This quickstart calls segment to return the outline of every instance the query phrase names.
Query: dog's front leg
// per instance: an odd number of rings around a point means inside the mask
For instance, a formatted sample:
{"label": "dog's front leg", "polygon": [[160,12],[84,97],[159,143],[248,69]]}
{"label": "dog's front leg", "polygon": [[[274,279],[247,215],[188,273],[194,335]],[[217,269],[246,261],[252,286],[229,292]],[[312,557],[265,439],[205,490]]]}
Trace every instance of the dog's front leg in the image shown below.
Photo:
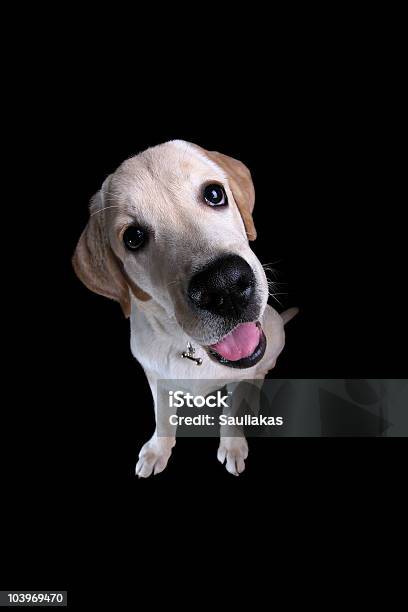
{"label": "dog's front leg", "polygon": [[233,475],[237,476],[245,470],[245,461],[248,455],[248,445],[245,437],[241,429],[240,435],[233,436],[229,434],[227,435],[220,431],[220,443],[217,454],[218,460],[223,464],[225,463],[226,470]]}
{"label": "dog's front leg", "polygon": [[240,412],[239,407],[241,399],[240,385],[233,383],[227,385],[228,393],[231,397],[230,402],[230,408],[224,409],[222,417],[223,419],[220,425],[220,443],[217,454],[218,460],[223,464],[225,463],[226,470],[233,475],[237,476],[245,470],[245,461],[248,455],[248,445],[244,434],[243,427],[230,422],[230,420],[235,419]]}
{"label": "dog's front leg", "polygon": [[139,458],[136,467],[136,476],[143,478],[148,478],[151,474],[156,475],[163,471],[166,467],[173,448],[176,442],[175,435],[175,427],[170,426],[167,406],[168,398],[165,390],[158,388],[156,378],[148,376],[149,385],[150,385],[154,401],[156,424],[156,428],[152,438],[144,444],[139,454]]}
{"label": "dog's front leg", "polygon": [[[220,444],[217,455],[218,460],[223,464],[225,463],[227,471],[232,474],[237,476],[245,470],[245,461],[248,455],[248,444],[244,434],[243,426],[228,422],[220,425]],[[260,393],[263,383],[263,377],[260,378],[238,383],[227,384],[228,390],[231,395],[230,408],[226,409],[223,414],[224,419],[233,419],[242,417],[246,414],[259,414]]]}

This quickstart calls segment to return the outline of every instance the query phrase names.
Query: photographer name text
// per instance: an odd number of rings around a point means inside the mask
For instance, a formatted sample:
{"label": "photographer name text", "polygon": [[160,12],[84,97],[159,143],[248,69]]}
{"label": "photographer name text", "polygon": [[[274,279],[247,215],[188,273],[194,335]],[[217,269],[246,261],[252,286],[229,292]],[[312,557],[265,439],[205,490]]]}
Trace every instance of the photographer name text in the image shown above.
{"label": "photographer name text", "polygon": [[201,414],[194,416],[180,416],[176,414],[172,414],[169,418],[169,424],[173,426],[214,426],[218,425],[223,426],[283,426],[283,417],[245,415],[241,416],[220,415],[217,417],[211,416],[207,414]]}

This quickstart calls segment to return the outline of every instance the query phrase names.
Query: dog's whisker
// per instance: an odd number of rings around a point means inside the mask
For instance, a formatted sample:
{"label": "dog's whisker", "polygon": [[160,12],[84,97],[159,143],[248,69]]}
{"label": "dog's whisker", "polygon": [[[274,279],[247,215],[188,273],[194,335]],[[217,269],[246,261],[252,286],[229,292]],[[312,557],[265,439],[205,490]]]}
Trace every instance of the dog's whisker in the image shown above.
{"label": "dog's whisker", "polygon": [[120,206],[116,205],[111,205],[113,206],[108,206],[98,210],[91,213],[90,212],[90,216],[94,216],[94,215],[104,211],[108,209],[116,208],[120,208]]}
{"label": "dog's whisker", "polygon": [[264,268],[265,275],[267,275],[267,273],[269,273],[273,276],[276,277],[278,276],[278,272],[276,270],[269,268]]}
{"label": "dog's whisker", "polygon": [[283,309],[283,305],[282,303],[276,296],[276,294],[269,293],[269,297],[273,298]]}
{"label": "dog's whisker", "polygon": [[265,265],[263,266],[264,270],[271,271],[275,271],[273,272],[277,271],[276,269],[269,265]]}

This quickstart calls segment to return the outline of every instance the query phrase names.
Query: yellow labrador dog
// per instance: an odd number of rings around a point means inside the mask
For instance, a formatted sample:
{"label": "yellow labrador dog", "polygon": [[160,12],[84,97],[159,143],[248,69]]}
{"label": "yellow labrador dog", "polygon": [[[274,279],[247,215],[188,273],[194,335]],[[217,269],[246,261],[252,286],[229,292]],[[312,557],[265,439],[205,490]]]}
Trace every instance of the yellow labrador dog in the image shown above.
{"label": "yellow labrador dog", "polygon": [[[132,353],[144,368],[155,402],[157,422],[158,381],[164,379],[203,380],[202,395],[209,393],[208,381],[262,379],[273,366],[284,345],[284,323],[297,313],[294,308],[280,315],[268,304],[268,285],[264,270],[248,243],[257,236],[252,217],[255,195],[249,170],[241,162],[216,152],[210,152],[188,142],[176,140],[153,147],[126,161],[104,181],[101,189],[91,200],[89,221],[79,240],[73,259],[75,273],[90,290],[119,302],[126,317],[130,317]],[[142,447],[135,473],[142,478],[164,471],[175,443],[175,435],[161,436],[156,431],[152,438]],[[244,470],[248,447],[244,436],[222,436],[217,458],[236,476]]]}

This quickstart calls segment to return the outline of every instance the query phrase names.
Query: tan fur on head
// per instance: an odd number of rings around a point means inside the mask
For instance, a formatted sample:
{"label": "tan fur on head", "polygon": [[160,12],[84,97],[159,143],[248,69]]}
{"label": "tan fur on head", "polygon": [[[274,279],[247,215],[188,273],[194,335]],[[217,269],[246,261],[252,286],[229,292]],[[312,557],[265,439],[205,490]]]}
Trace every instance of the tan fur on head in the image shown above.
{"label": "tan fur on head", "polygon": [[126,318],[130,316],[131,307],[129,291],[133,292],[138,299],[147,300],[151,297],[137,287],[127,276],[120,261],[114,253],[110,245],[104,217],[105,213],[99,203],[101,199],[100,192],[91,200],[91,215],[87,225],[82,233],[75,250],[72,262],[75,273],[88,289],[98,294],[112,299],[119,302]]}
{"label": "tan fur on head", "polygon": [[[208,151],[190,143],[176,140],[153,147],[123,162],[115,172],[109,176],[91,202],[89,222],[78,243],[73,259],[74,270],[80,279],[90,290],[119,302],[126,317],[129,316],[133,302],[132,295],[145,302],[150,299],[165,309],[169,316],[181,321],[184,329],[206,338],[216,334],[213,326],[207,326],[185,299],[187,283],[195,270],[205,265],[218,254],[233,252],[239,254],[253,269],[257,278],[257,292],[263,309],[267,299],[267,283],[263,269],[247,241],[256,239],[256,232],[252,218],[255,194],[250,172],[244,164],[230,157],[214,151]],[[224,186],[232,204],[219,214],[205,204],[202,195],[203,186],[214,181]],[[136,254],[129,252],[123,244],[124,229],[133,223],[147,229],[148,241],[146,247]]]}
{"label": "tan fur on head", "polygon": [[250,171],[242,162],[233,158],[215,151],[208,151],[199,147],[200,149],[226,173],[231,190],[243,220],[248,238],[251,241],[255,240],[257,235],[252,216],[255,202],[255,192]]}

